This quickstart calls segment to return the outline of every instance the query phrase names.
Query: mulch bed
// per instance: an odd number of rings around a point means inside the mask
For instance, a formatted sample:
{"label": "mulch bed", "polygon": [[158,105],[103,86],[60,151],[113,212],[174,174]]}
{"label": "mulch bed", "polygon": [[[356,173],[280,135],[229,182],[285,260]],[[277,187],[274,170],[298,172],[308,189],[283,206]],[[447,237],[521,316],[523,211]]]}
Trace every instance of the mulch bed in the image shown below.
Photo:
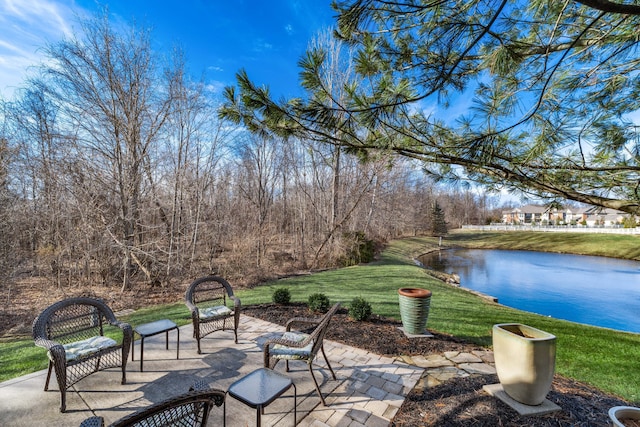
{"label": "mulch bed", "polygon": [[[524,417],[502,402],[482,390],[483,385],[498,383],[496,375],[484,375],[450,380],[439,385],[421,390],[417,388],[410,393],[393,420],[392,427],[444,426],[503,426],[507,427],[540,426],[604,427],[610,425],[607,413],[612,406],[630,405],[630,403],[582,383],[556,375],[548,399],[562,408],[559,412],[542,416]],[[357,322],[349,318],[347,310],[342,308],[331,322],[326,338],[382,355],[392,356],[437,354],[447,351],[469,351],[483,349],[456,337],[435,333],[433,338],[417,338],[409,339],[398,329],[400,322],[374,315],[369,321]],[[272,304],[243,307],[243,314],[283,325],[292,317],[313,317],[305,304],[292,304],[285,306]]]}

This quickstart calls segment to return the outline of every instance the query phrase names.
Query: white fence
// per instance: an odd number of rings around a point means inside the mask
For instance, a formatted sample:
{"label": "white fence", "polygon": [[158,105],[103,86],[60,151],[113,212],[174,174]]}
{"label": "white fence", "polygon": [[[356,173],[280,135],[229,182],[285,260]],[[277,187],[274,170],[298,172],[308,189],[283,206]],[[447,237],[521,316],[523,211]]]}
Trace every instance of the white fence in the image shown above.
{"label": "white fence", "polygon": [[548,226],[526,225],[516,225],[496,224],[483,226],[475,225],[463,225],[462,228],[466,230],[493,231],[527,231],[550,232],[565,232],[588,233],[615,234],[640,235],[640,227],[633,228],[603,227],[571,226]]}

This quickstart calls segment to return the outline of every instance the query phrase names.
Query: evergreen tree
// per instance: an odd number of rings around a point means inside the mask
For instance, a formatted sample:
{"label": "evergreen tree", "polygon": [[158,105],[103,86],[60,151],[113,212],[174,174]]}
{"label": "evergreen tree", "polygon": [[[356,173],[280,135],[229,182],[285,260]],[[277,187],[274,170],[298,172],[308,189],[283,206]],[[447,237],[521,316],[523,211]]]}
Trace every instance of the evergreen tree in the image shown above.
{"label": "evergreen tree", "polygon": [[433,203],[431,211],[431,228],[430,226],[431,235],[437,237],[441,237],[445,236],[448,232],[447,224],[445,219],[445,215],[436,200],[436,202]]}

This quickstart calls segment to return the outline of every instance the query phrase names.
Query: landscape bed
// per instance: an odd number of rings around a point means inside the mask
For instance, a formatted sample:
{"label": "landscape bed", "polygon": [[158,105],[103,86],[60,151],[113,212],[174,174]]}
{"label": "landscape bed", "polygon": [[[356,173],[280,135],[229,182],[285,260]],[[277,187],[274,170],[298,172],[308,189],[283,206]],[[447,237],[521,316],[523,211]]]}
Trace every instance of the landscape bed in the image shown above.
{"label": "landscape bed", "polygon": [[[611,407],[630,405],[626,401],[571,379],[556,375],[548,399],[562,408],[562,411],[534,418],[522,416],[505,404],[482,390],[483,385],[498,383],[497,375],[482,375],[450,380],[434,387],[424,388],[416,387],[407,397],[391,424],[396,427],[443,426],[494,426],[517,427],[534,425],[543,427],[560,426],[590,427],[609,426],[608,411]],[[334,316],[325,339],[333,340],[378,354],[390,356],[439,354],[448,351],[464,351],[481,350],[482,348],[455,337],[430,331],[434,336],[430,338],[408,338],[398,329],[400,322],[375,315],[368,321],[355,321],[349,318],[347,310],[343,308]],[[312,316],[305,304],[298,303],[288,305],[262,304],[243,307],[244,314],[282,325],[290,318],[298,316],[307,317]]]}

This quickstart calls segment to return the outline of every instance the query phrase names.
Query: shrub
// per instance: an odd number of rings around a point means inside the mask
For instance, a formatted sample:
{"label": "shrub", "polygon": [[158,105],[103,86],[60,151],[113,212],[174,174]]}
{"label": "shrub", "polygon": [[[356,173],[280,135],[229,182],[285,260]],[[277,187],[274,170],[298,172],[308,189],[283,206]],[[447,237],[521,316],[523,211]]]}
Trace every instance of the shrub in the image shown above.
{"label": "shrub", "polygon": [[637,221],[635,216],[633,215],[624,218],[622,222],[624,228],[636,228],[637,226]]}
{"label": "shrub", "polygon": [[342,238],[344,243],[347,247],[345,253],[338,261],[341,266],[345,267],[373,261],[375,256],[375,242],[372,240],[367,238],[363,232],[349,232],[347,233],[343,233]]}
{"label": "shrub", "polygon": [[321,313],[327,312],[330,306],[330,302],[328,297],[324,294],[320,293],[316,293],[309,296],[308,303],[309,309],[314,312],[323,312]]}
{"label": "shrub", "polygon": [[274,303],[279,304],[286,305],[290,303],[291,299],[291,295],[289,289],[284,287],[280,287],[282,288],[278,288],[273,292],[272,299]]}
{"label": "shrub", "polygon": [[363,298],[357,297],[352,300],[348,311],[351,318],[357,321],[363,321],[368,320],[372,313],[372,309],[370,303]]}

